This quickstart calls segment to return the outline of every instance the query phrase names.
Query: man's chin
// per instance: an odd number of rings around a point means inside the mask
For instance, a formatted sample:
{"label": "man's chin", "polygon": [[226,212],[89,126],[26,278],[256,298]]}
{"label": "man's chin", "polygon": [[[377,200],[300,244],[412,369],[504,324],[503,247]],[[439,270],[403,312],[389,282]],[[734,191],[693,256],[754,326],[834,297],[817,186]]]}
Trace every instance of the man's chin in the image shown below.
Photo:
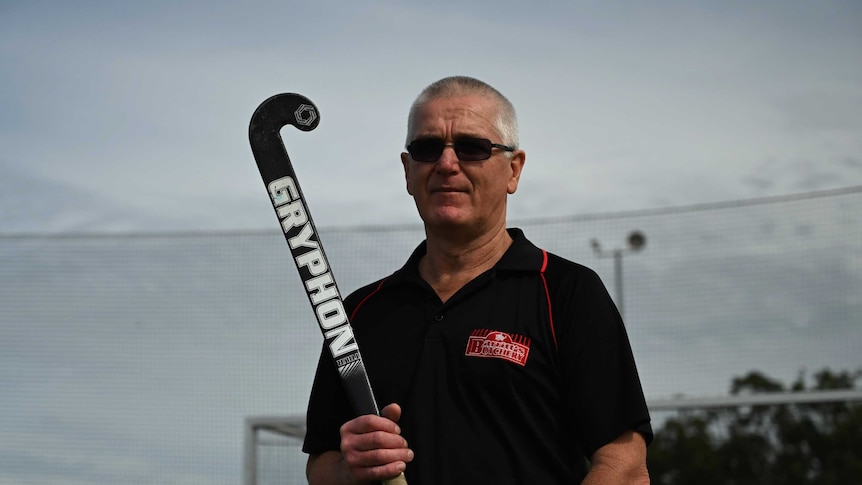
{"label": "man's chin", "polygon": [[426,226],[444,228],[456,228],[469,226],[471,222],[470,217],[461,209],[449,207],[444,207],[430,212],[421,216]]}

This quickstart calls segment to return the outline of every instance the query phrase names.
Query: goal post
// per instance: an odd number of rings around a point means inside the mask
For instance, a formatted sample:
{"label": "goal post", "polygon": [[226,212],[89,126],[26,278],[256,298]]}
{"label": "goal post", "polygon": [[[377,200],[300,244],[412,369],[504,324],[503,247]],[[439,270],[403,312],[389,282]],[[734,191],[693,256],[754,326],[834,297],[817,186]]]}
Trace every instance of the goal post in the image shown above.
{"label": "goal post", "polygon": [[300,449],[305,435],[305,416],[250,416],[245,419],[244,432],[243,485],[266,485],[270,483],[289,484],[305,484],[305,456]]}

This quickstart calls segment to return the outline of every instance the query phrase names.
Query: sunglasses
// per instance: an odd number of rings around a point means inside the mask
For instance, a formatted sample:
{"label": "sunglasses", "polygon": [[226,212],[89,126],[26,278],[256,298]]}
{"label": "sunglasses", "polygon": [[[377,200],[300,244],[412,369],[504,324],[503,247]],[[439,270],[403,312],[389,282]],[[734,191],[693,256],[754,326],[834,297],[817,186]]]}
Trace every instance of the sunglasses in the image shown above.
{"label": "sunglasses", "polygon": [[447,146],[452,146],[459,160],[465,162],[486,160],[490,158],[494,147],[509,152],[515,151],[513,147],[496,143],[492,143],[489,139],[473,137],[462,137],[457,139],[452,143],[445,143],[441,138],[421,138],[414,140],[407,146],[407,150],[414,161],[421,162],[437,162]]}

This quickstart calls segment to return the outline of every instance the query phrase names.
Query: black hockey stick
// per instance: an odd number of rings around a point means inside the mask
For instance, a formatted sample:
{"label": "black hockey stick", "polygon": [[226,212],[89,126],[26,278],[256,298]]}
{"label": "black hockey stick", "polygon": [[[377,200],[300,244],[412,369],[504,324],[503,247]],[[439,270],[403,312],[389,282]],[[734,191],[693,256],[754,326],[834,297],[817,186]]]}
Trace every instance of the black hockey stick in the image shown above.
{"label": "black hockey stick", "polygon": [[[287,93],[273,96],[261,103],[252,116],[249,128],[249,136],[251,148],[305,289],[332,358],[337,368],[351,405],[357,415],[380,414],[375,400],[361,355],[328,262],[280,134],[282,128],[288,123],[303,131],[310,131],[316,128],[320,120],[318,109],[308,98],[297,94]],[[394,479],[384,482],[390,485],[407,485],[402,474]]]}

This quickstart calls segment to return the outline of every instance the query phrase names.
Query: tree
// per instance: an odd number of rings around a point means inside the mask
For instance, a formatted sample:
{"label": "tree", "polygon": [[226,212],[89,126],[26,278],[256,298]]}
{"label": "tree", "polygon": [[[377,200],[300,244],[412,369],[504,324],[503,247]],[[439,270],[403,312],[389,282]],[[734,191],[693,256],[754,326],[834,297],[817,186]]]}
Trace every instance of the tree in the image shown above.
{"label": "tree", "polygon": [[[765,405],[681,411],[678,416],[668,419],[656,433],[655,441],[649,448],[648,463],[653,483],[671,485],[683,484],[726,485],[815,484],[819,485],[844,484],[853,479],[858,480],[862,475],[862,402],[831,402],[773,405]],[[814,385],[807,389],[804,372],[786,389],[782,383],[756,371],[732,380],[730,394],[737,395],[794,391],[852,389],[862,377],[862,371],[834,373],[825,369],[813,375]]]}

